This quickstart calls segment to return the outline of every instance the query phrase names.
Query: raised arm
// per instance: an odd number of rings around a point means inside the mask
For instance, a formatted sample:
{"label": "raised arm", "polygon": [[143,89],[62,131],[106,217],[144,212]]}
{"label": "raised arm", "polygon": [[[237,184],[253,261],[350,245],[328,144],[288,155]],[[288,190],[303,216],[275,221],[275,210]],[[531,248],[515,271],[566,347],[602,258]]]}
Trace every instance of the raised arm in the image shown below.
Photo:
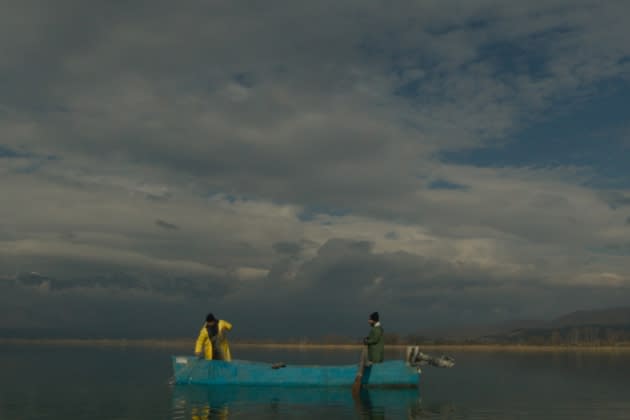
{"label": "raised arm", "polygon": [[220,323],[220,328],[219,328],[221,332],[224,331],[231,331],[232,329],[232,324],[224,320],[221,320]]}

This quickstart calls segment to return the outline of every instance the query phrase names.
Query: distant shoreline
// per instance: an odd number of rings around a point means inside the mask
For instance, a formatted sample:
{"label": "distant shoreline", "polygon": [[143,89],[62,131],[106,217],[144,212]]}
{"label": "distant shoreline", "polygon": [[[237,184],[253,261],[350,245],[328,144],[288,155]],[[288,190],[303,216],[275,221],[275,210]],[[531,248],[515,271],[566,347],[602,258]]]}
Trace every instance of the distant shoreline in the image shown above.
{"label": "distant shoreline", "polygon": [[[145,348],[180,349],[189,353],[194,346],[194,338],[188,339],[52,339],[36,339],[0,338],[0,345],[64,346],[71,347],[92,347]],[[496,352],[630,352],[630,343],[625,343],[613,346],[572,345],[524,345],[504,344],[454,344],[417,344],[422,351],[471,351]],[[230,344],[234,348],[285,349],[300,350],[328,350],[332,351],[341,350],[346,351],[359,350],[363,347],[359,344],[330,344],[308,343],[263,343],[234,341]],[[391,344],[385,346],[390,349],[403,349],[412,344]]]}

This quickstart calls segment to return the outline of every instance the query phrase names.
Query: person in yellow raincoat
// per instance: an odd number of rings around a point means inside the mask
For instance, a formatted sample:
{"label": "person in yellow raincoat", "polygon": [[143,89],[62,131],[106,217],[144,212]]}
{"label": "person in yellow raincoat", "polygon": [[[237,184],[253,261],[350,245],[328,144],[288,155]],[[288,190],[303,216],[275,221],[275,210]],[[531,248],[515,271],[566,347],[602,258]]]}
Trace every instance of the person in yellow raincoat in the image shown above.
{"label": "person in yellow raincoat", "polygon": [[199,334],[195,347],[195,354],[198,358],[202,356],[207,360],[218,360],[231,361],[231,354],[228,342],[225,334],[232,329],[232,324],[224,320],[216,319],[212,313],[207,315],[206,320]]}

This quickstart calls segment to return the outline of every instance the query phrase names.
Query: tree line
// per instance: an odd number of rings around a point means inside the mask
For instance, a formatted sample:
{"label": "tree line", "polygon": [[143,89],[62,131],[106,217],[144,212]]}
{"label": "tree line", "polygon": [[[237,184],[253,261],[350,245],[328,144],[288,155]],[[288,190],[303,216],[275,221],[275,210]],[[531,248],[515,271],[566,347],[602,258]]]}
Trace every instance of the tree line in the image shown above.
{"label": "tree line", "polygon": [[[385,333],[384,339],[386,344],[393,345],[405,345],[428,344],[439,345],[456,344],[460,345],[473,344],[508,344],[531,345],[563,345],[578,346],[582,345],[595,346],[613,346],[623,344],[630,344],[630,325],[583,325],[544,329],[520,329],[501,334],[465,339],[442,338],[430,337],[418,334],[409,334]],[[338,336],[329,336],[324,341],[331,344],[350,344],[354,341]]]}

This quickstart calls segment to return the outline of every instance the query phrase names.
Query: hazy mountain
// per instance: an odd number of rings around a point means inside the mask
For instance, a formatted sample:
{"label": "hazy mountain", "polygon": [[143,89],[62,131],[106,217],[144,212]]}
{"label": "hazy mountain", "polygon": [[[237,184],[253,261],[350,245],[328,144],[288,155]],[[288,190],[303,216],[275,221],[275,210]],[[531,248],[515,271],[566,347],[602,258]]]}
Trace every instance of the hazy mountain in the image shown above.
{"label": "hazy mountain", "polygon": [[473,340],[482,337],[514,336],[528,332],[561,329],[571,327],[594,326],[630,326],[630,306],[593,310],[582,310],[563,315],[551,320],[514,320],[493,324],[475,324],[437,329],[424,329],[416,333],[417,336],[432,339],[457,340]]}
{"label": "hazy mountain", "polygon": [[549,322],[537,320],[513,320],[494,324],[475,324],[460,326],[445,328],[439,328],[425,329],[418,331],[415,335],[432,339],[457,340],[469,340],[484,336],[500,334],[519,329],[528,328],[539,328],[545,326]]}
{"label": "hazy mountain", "polygon": [[515,343],[538,344],[569,344],[612,345],[630,341],[630,307],[622,307],[605,309],[577,311],[557,318],[550,321],[530,324],[524,323],[520,328],[507,328],[502,331],[481,335],[477,340],[492,343]]}
{"label": "hazy mountain", "polygon": [[562,316],[551,321],[551,327],[581,326],[586,325],[630,325],[630,307],[618,307],[620,308],[615,308],[596,310],[581,310]]}

